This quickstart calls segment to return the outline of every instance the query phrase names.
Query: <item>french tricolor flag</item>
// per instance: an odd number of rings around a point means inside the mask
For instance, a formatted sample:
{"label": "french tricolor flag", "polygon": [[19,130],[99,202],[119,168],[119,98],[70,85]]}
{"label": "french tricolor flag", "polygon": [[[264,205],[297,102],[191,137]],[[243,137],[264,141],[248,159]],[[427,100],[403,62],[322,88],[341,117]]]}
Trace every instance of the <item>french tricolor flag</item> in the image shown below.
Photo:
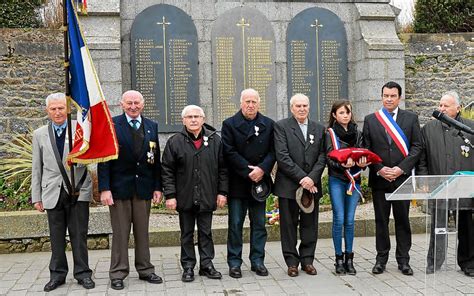
{"label": "french tricolor flag", "polygon": [[109,109],[106,102],[88,49],[81,32],[76,13],[72,4],[72,0],[67,0],[68,30],[70,54],[69,60],[70,84],[72,101],[75,105],[78,111],[77,116],[77,123],[73,147],[68,156],[69,163],[84,163],[84,164],[101,162],[118,158],[118,146],[115,131]]}

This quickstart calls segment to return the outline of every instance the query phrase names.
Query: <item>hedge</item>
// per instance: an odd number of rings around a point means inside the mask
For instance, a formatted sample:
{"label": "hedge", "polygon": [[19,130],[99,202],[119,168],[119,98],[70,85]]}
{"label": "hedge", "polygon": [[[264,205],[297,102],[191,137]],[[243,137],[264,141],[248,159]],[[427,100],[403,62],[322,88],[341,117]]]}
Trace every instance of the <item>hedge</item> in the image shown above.
{"label": "hedge", "polygon": [[474,25],[474,1],[470,0],[416,0],[414,22],[414,31],[417,33],[441,33],[464,32],[472,32]]}
{"label": "hedge", "polygon": [[38,13],[38,9],[43,1],[41,0],[0,0],[0,27],[13,28],[36,28],[41,26],[41,22]]}

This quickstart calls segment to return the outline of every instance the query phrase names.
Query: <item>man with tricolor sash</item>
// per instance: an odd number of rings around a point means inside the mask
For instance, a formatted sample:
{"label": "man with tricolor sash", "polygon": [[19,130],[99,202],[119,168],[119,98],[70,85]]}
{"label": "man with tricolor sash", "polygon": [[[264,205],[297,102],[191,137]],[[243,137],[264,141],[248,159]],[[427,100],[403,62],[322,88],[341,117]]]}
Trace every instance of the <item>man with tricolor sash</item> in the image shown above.
{"label": "man with tricolor sash", "polygon": [[370,165],[369,185],[372,189],[373,202],[374,206],[376,227],[376,247],[377,253],[376,262],[372,270],[373,274],[380,274],[384,272],[390,251],[389,222],[390,213],[392,208],[395,222],[396,246],[396,258],[399,270],[405,275],[414,275],[409,263],[409,251],[411,247],[411,233],[409,217],[410,201],[387,201],[384,194],[392,192],[410,176],[419,159],[422,147],[420,128],[417,114],[404,110],[399,107],[402,91],[401,86],[395,82],[388,82],[382,88],[382,100],[383,108],[376,112],[366,116],[364,120],[363,134],[365,147],[378,155],[382,158],[382,163]]}

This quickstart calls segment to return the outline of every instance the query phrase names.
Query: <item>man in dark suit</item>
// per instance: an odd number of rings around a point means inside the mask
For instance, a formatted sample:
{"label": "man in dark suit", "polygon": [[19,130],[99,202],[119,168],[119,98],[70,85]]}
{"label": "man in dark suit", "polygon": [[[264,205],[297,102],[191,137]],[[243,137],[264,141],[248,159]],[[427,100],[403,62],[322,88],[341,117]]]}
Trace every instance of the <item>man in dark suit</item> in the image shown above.
{"label": "man in dark suit", "polygon": [[158,124],[140,115],[144,107],[144,97],[137,91],[131,90],[124,93],[120,102],[124,113],[113,118],[119,146],[119,154],[118,159],[98,164],[98,170],[99,188],[102,204],[109,206],[113,234],[111,254],[111,262],[109,274],[111,281],[111,288],[118,290],[124,289],[123,280],[129,273],[128,248],[129,237],[132,223],[135,246],[135,266],[141,280],[156,284],[162,283],[162,278],[155,274],[155,268],[150,262],[149,239],[148,231],[151,199],[156,203],[161,202],[162,194],[160,156],[158,137]]}
{"label": "man in dark suit", "polygon": [[228,205],[229,211],[227,251],[227,260],[229,267],[229,276],[236,278],[242,277],[241,267],[242,261],[242,248],[243,244],[242,233],[244,220],[248,210],[251,223],[250,254],[251,270],[260,276],[268,276],[268,271],[264,264],[265,250],[267,235],[265,227],[266,218],[265,213],[266,201],[258,201],[252,197],[251,190],[252,184],[262,181],[265,177],[271,185],[270,174],[275,162],[273,134],[273,120],[259,113],[260,96],[255,89],[246,89],[241,92],[240,103],[242,108],[233,116],[223,121],[222,134],[222,139],[224,150],[224,156],[229,170],[230,190]]}
{"label": "man in dark suit", "polygon": [[[302,94],[296,94],[290,100],[291,117],[278,121],[274,127],[275,152],[278,166],[275,183],[274,192],[279,198],[281,243],[284,258],[288,268],[288,276],[293,277],[298,276],[298,266],[301,262],[302,269],[308,274],[316,276],[317,272],[313,264],[318,232],[319,199],[322,195],[321,182],[321,176],[326,165],[325,144],[325,128],[320,124],[308,119],[310,105],[308,97]],[[314,194],[314,210],[310,213],[304,213],[299,207],[295,199],[296,191],[300,186]],[[298,223],[301,242],[298,250],[296,250]]]}
{"label": "man in dark suit", "polygon": [[409,217],[410,201],[387,201],[384,194],[392,192],[408,178],[419,159],[422,147],[420,128],[417,115],[409,111],[402,110],[399,106],[402,92],[401,86],[394,82],[388,82],[382,88],[382,100],[383,108],[379,111],[365,116],[363,129],[364,145],[382,158],[382,163],[370,165],[369,185],[372,189],[373,202],[374,206],[376,227],[376,247],[377,253],[375,265],[371,273],[378,274],[383,273],[388,260],[390,248],[389,226],[389,218],[392,207],[395,221],[396,244],[396,258],[399,270],[405,275],[414,275],[409,263],[409,251],[411,247],[411,233]]}
{"label": "man in dark suit", "polygon": [[74,167],[75,173],[76,192],[79,191],[79,197],[73,197],[69,194],[72,190],[69,177],[70,170],[66,168],[66,160],[69,149],[69,144],[67,138],[67,117],[66,96],[62,93],[55,93],[48,96],[46,100],[46,111],[51,122],[47,125],[35,130],[33,135],[32,174],[31,197],[35,208],[41,212],[47,211],[52,254],[49,267],[50,271],[50,280],[44,287],[44,292],[49,292],[64,284],[68,271],[68,266],[65,249],[66,243],[66,229],[68,232],[72,247],[74,266],[74,278],[86,289],[93,289],[96,285],[91,278],[92,272],[88,265],[87,235],[89,215],[89,203],[92,196],[92,185],[90,176],[85,165],[78,165]]}

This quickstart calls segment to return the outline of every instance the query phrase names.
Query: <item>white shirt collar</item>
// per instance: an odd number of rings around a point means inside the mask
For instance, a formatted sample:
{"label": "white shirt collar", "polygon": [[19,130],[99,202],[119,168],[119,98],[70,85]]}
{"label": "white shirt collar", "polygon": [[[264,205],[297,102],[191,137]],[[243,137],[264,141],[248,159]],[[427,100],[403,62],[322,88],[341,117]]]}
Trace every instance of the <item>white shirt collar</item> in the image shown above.
{"label": "white shirt collar", "polygon": [[127,122],[130,123],[130,121],[134,119],[138,121],[139,124],[141,124],[142,120],[142,118],[140,114],[137,118],[132,118],[125,113],[126,119],[127,117]]}

